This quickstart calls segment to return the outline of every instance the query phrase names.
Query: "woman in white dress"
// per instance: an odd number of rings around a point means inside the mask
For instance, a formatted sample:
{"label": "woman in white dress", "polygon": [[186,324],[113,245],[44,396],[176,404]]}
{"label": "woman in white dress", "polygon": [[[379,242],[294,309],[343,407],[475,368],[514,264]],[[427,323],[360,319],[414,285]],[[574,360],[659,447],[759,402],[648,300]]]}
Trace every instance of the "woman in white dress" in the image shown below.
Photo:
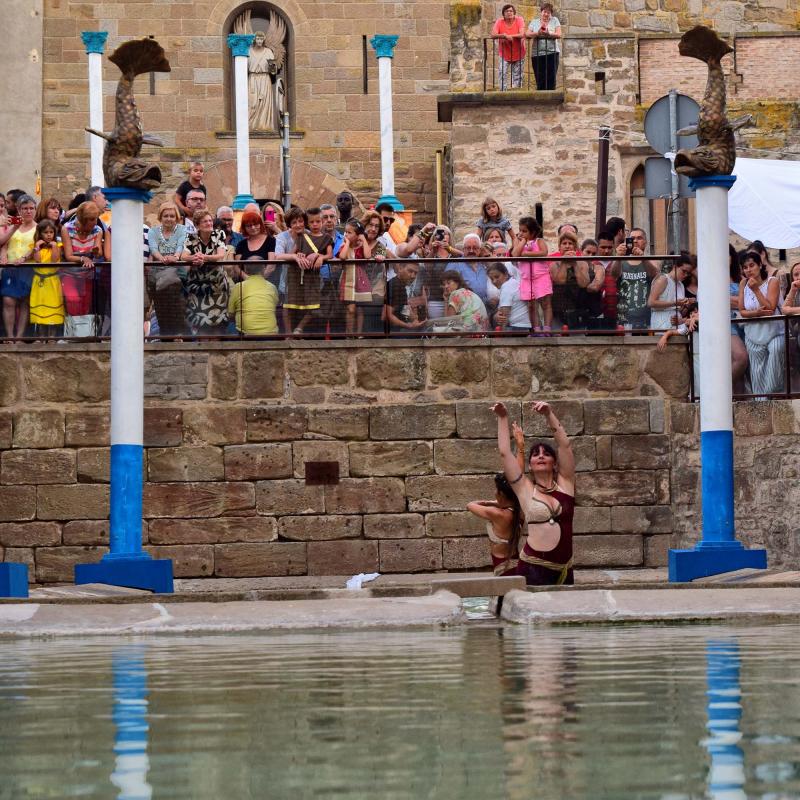
{"label": "woman in white dress", "polygon": [[692,257],[687,253],[672,263],[672,269],[667,273],[658,275],[651,285],[648,301],[648,305],[651,309],[650,322],[650,330],[663,331],[678,327],[685,304],[685,288],[683,282],[690,273],[692,264]]}

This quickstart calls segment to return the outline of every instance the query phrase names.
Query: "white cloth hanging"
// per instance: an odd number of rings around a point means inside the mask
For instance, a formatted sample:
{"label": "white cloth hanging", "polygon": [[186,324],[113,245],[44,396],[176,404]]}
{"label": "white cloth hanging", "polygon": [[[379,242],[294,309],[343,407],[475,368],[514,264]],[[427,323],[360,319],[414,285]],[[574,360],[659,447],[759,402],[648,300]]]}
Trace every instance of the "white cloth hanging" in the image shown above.
{"label": "white cloth hanging", "polygon": [[733,173],[737,179],[730,190],[728,200],[730,229],[746,240],[761,240],[766,247],[776,249],[787,249],[800,247],[800,161],[741,158],[737,157]]}

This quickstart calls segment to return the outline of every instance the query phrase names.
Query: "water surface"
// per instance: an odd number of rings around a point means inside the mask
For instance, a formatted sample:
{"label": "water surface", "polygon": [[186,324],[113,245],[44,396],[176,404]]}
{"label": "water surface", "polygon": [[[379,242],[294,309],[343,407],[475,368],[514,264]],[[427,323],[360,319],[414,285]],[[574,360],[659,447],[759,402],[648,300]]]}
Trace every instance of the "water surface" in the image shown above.
{"label": "water surface", "polygon": [[475,621],[467,626],[445,630],[67,640],[0,643],[0,798],[222,798],[452,798],[460,800],[574,798],[800,798],[800,626],[739,627],[725,626],[523,628]]}

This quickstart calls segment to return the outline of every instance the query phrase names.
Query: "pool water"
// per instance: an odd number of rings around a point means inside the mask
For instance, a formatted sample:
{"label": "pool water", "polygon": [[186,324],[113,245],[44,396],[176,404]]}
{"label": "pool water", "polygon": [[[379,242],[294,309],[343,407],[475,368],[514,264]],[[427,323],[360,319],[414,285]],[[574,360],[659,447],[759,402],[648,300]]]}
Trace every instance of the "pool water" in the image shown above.
{"label": "pool water", "polygon": [[451,629],[120,639],[0,641],[0,798],[221,798],[376,798],[540,799],[549,798],[800,798],[800,625],[548,628],[536,629],[479,621]]}

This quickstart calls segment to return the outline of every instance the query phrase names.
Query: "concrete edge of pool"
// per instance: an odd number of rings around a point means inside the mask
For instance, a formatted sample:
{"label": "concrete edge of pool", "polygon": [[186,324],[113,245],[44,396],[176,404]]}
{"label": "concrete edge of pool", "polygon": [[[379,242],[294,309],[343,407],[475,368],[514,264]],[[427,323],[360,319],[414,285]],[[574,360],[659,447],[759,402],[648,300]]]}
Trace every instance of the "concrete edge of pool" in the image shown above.
{"label": "concrete edge of pool", "polygon": [[387,628],[455,625],[465,621],[461,598],[452,592],[442,590],[426,596],[381,598],[357,596],[323,600],[243,601],[219,602],[164,602],[68,604],[11,603],[0,606],[0,638],[20,638],[74,636],[252,632],[323,629]]}
{"label": "concrete edge of pool", "polygon": [[732,590],[731,587],[675,588],[667,594],[658,589],[594,589],[577,592],[541,592],[511,591],[505,597],[500,616],[506,621],[524,624],[619,623],[638,622],[691,622],[709,620],[776,619],[800,619],[800,587],[753,587],[739,586]]}

